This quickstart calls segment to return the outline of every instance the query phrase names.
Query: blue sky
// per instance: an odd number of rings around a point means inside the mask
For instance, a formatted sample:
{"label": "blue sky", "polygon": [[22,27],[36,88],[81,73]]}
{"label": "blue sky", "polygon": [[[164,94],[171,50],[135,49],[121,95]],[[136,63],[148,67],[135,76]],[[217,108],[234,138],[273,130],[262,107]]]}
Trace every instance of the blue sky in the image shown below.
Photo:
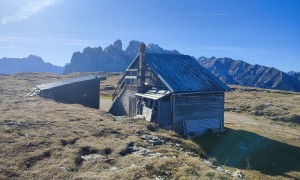
{"label": "blue sky", "polygon": [[148,43],[155,43],[166,49],[176,49],[182,53],[198,57],[202,56],[229,57],[236,59],[241,59],[252,64],[258,64],[268,66],[272,66],[284,71],[295,70],[300,72],[300,0],[196,0],[192,1],[172,0],[128,0],[124,1],[118,0],[0,0],[0,57],[26,57],[31,54],[40,56],[46,61],[60,66],[69,62],[74,51],[82,51],[86,46],[97,47],[105,47],[118,39],[123,40],[123,48],[127,47],[130,40],[139,40]]}

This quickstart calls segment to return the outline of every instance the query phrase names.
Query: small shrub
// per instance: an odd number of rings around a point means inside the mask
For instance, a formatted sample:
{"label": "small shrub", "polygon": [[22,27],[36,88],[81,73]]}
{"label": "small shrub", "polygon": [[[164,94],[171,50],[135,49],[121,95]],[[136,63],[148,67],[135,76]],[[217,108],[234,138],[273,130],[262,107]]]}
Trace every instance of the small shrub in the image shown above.
{"label": "small shrub", "polygon": [[83,156],[91,154],[95,154],[99,152],[99,150],[93,148],[88,146],[84,146],[86,147],[81,147],[80,152],[79,150],[78,155]]}
{"label": "small shrub", "polygon": [[108,155],[112,153],[112,149],[110,148],[106,148],[102,150],[103,154]]}
{"label": "small shrub", "polygon": [[27,159],[26,160],[24,163],[24,164],[26,168],[30,168],[31,167],[39,161],[44,160],[42,159],[49,158],[51,156],[51,152],[50,151],[46,151],[41,154],[37,156],[31,157]]}
{"label": "small shrub", "polygon": [[154,132],[158,130],[159,128],[160,127],[156,124],[152,123],[150,124],[149,124],[146,126],[148,130]]}
{"label": "small shrub", "polygon": [[211,172],[209,172],[205,175],[211,179],[214,179],[215,173]]}
{"label": "small shrub", "polygon": [[71,145],[76,143],[76,141],[80,138],[74,138],[76,139],[66,140],[60,140],[60,142],[62,146],[67,146],[65,145],[71,144]]}
{"label": "small shrub", "polygon": [[119,152],[119,155],[124,156],[125,156],[132,153],[133,152],[133,148],[132,147],[134,146],[134,142],[131,142],[127,144],[127,147]]}
{"label": "small shrub", "polygon": [[74,162],[76,166],[81,166],[83,162],[84,159],[79,156],[75,158]]}

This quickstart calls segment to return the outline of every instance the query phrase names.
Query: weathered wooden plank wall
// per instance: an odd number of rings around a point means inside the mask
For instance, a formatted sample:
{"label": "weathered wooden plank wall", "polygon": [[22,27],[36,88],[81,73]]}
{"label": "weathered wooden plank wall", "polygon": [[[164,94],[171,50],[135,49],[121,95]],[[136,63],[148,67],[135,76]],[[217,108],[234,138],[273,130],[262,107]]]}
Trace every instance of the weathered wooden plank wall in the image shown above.
{"label": "weathered wooden plank wall", "polygon": [[130,96],[134,96],[137,91],[137,87],[133,86],[125,86],[123,90],[119,96],[120,97],[116,99],[111,108],[110,111],[113,115],[118,116],[129,115],[129,102]]}
{"label": "weathered wooden plank wall", "polygon": [[185,127],[186,121],[193,120],[191,121],[200,120],[208,120],[206,121],[212,120],[213,123],[208,122],[205,126],[209,125],[208,129],[209,128],[215,129],[217,126],[221,130],[223,129],[224,99],[224,95],[223,91],[218,93],[203,93],[191,95],[176,95],[175,100],[174,109],[173,126],[173,130],[178,133],[182,134],[186,131]]}
{"label": "weathered wooden plank wall", "polygon": [[172,129],[172,109],[170,100],[171,96],[168,96],[167,98],[159,103],[158,116],[158,122],[161,127],[165,129]]}

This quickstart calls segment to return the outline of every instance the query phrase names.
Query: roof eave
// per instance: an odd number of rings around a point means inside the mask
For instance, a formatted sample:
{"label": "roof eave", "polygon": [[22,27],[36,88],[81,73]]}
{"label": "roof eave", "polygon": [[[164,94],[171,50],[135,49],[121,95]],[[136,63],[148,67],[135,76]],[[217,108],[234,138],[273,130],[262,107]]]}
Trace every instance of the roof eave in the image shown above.
{"label": "roof eave", "polygon": [[224,90],[220,90],[216,91],[184,91],[178,92],[174,92],[172,93],[176,95],[187,94],[197,94],[212,93],[221,93],[226,91]]}

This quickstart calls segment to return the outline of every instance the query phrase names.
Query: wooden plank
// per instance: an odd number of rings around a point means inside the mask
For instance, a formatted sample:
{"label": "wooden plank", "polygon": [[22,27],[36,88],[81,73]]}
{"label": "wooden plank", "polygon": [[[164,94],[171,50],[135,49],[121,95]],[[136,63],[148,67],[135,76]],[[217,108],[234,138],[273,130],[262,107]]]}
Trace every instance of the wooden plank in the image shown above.
{"label": "wooden plank", "polygon": [[125,76],[125,79],[137,79],[137,76]]}
{"label": "wooden plank", "polygon": [[138,69],[128,69],[125,71],[138,71]]}

